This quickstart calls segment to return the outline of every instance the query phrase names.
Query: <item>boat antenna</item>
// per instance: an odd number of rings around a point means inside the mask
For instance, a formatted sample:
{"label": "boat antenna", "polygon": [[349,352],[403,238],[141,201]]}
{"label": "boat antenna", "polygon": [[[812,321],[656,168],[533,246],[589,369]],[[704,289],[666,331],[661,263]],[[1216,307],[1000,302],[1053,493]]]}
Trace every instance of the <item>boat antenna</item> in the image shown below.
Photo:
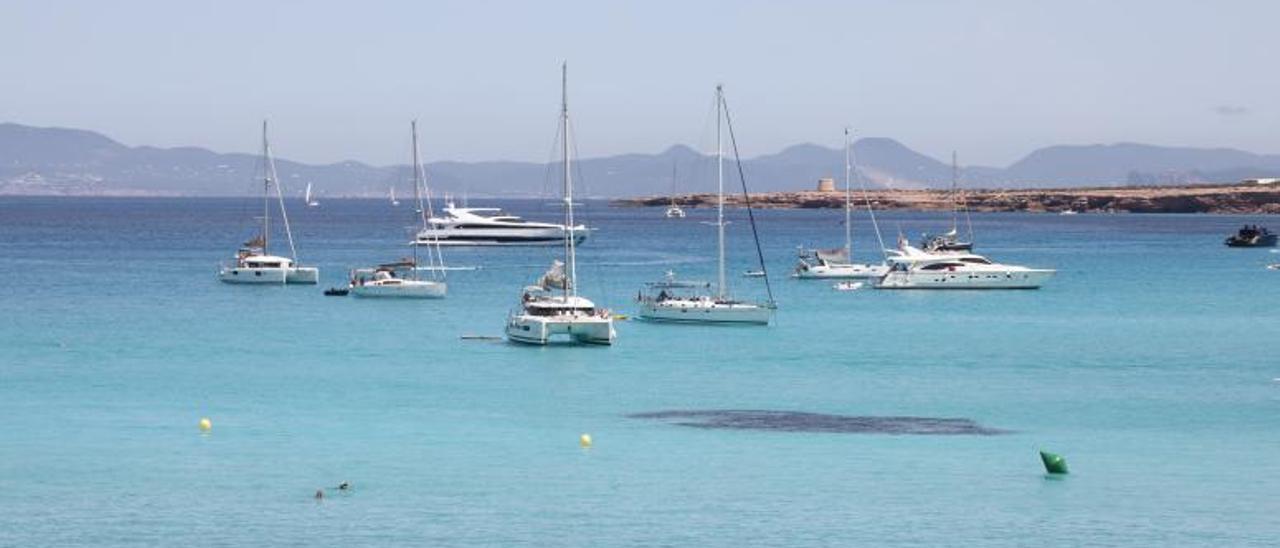
{"label": "boat antenna", "polygon": [[[760,267],[764,280],[768,297],[768,303],[771,308],[777,307],[773,296],[761,245],[743,169],[741,159],[731,121],[730,111],[722,91],[722,86],[718,85],[717,92],[725,117],[725,124],[729,132],[730,141],[734,153],[736,165],[742,187],[744,202],[748,215]],[[723,277],[723,235],[721,240],[722,252],[722,259],[721,273]],[[723,222],[720,228],[723,234]]]}
{"label": "boat antenna", "polygon": [[856,155],[850,146],[849,153],[854,166],[853,173],[858,179],[859,183],[870,218],[883,256],[887,258],[888,254],[884,242],[881,230],[878,224],[870,195],[867,188],[866,179],[862,177],[860,169],[857,169],[857,162]]}
{"label": "boat antenna", "polygon": [[[269,187],[271,182],[275,181],[276,193],[281,213],[281,218],[284,228],[292,259],[295,265],[297,264],[297,254],[288,219],[284,201],[282,184],[279,179],[267,137],[267,121],[264,119],[263,128],[263,135],[264,151],[268,172],[267,186]],[[263,253],[266,254],[265,243],[264,238],[264,248]]]}
{"label": "boat antenna", "polygon": [[561,113],[562,135],[562,148],[561,153],[564,167],[563,176],[563,190],[565,206],[565,239],[566,259],[568,270],[564,289],[566,297],[576,296],[576,257],[572,189],[570,149],[569,145],[570,137],[570,131],[569,114],[567,98],[567,62],[563,62],[562,67],[562,106]]}

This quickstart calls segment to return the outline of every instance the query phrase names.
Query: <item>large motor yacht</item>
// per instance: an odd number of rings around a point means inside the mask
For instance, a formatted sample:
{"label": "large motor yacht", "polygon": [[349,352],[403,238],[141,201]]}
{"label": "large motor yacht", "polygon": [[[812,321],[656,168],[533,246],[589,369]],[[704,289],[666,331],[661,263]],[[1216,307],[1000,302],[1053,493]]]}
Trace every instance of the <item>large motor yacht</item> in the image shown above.
{"label": "large motor yacht", "polygon": [[418,233],[414,243],[420,245],[463,246],[556,246],[563,245],[567,234],[572,234],[575,244],[583,243],[588,234],[588,229],[582,224],[575,225],[569,230],[562,224],[529,221],[508,213],[498,208],[476,207],[458,207],[450,201],[443,209],[443,216],[428,218],[428,226]]}
{"label": "large motor yacht", "polygon": [[1022,266],[995,263],[983,256],[966,252],[930,253],[903,243],[889,258],[890,270],[875,287],[882,289],[1037,289],[1057,272],[1051,269],[1035,269]]}

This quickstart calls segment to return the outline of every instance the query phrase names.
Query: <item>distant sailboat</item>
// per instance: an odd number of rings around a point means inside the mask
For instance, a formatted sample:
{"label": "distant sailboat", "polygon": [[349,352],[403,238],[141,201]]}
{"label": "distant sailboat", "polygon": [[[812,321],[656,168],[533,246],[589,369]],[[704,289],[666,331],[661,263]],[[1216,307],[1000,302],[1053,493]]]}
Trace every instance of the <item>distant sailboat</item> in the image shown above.
{"label": "distant sailboat", "polygon": [[716,153],[718,200],[715,226],[717,230],[718,271],[717,282],[713,289],[711,283],[677,280],[673,272],[669,271],[663,280],[646,284],[647,292],[642,291],[638,298],[640,305],[639,316],[647,320],[686,323],[769,324],[775,308],[759,242],[744,179],[743,192],[746,199],[746,208],[755,239],[760,277],[764,280],[770,299],[765,302],[736,301],[729,293],[726,272],[726,242],[724,210],[725,205],[722,130],[727,126],[741,179],[742,173],[729,112],[721,86],[717,86],[715,94],[717,124],[716,133]]}
{"label": "distant sailboat", "polygon": [[672,184],[671,201],[670,206],[665,210],[665,218],[685,218],[686,214],[678,205],[676,201],[676,166],[673,162],[672,171]]}
{"label": "distant sailboat", "polygon": [[316,207],[320,205],[318,201],[312,192],[312,184],[309,182],[306,187],[304,195],[304,200],[305,204],[309,207]]}
{"label": "distant sailboat", "polygon": [[[964,207],[958,185],[958,166],[956,154],[953,150],[952,159],[952,175],[951,196],[953,203],[952,213],[953,221],[951,229],[944,234],[932,235],[925,234],[920,246],[925,252],[967,252],[972,250],[973,244],[973,231],[972,224],[967,207]],[[958,217],[962,208],[964,211],[968,225],[968,241],[961,240],[958,231]]]}

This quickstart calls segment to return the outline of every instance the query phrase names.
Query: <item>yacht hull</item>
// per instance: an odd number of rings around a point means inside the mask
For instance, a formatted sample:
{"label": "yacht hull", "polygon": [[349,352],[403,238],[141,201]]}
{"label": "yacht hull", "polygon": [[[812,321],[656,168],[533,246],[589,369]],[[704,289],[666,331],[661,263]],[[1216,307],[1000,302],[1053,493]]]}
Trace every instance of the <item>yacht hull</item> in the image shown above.
{"label": "yacht hull", "polygon": [[374,285],[370,284],[353,286],[350,291],[355,296],[365,298],[396,298],[419,299],[434,299],[445,298],[447,291],[447,284],[440,282],[421,281],[417,282],[407,282],[394,285]]}
{"label": "yacht hull", "polygon": [[732,324],[755,325],[768,325],[772,315],[772,310],[766,307],[752,304],[738,303],[730,305],[721,303],[710,304],[697,301],[677,300],[653,301],[642,302],[639,315],[644,320],[664,322]]}
{"label": "yacht hull", "polygon": [[318,268],[312,267],[295,267],[286,270],[286,283],[293,284],[317,284],[319,279]]}
{"label": "yacht hull", "polygon": [[[412,243],[416,245],[433,245],[437,243],[441,246],[555,246],[565,245],[565,231],[559,228],[532,228],[528,229],[486,229],[480,230],[458,229],[439,229],[421,232]],[[575,244],[584,242],[588,233],[584,230],[574,232]]]}
{"label": "yacht hull", "polygon": [[506,327],[506,335],[510,341],[523,344],[546,345],[561,338],[570,343],[605,345],[612,345],[617,335],[610,317],[588,316],[567,317],[563,316],[535,316],[527,314],[516,314],[509,318]]}
{"label": "yacht hull", "polygon": [[881,278],[889,272],[889,267],[885,265],[857,264],[828,264],[828,265],[799,266],[792,276],[799,279],[874,279]]}
{"label": "yacht hull", "polygon": [[953,289],[957,290],[974,289],[1037,289],[1051,278],[1057,271],[1045,269],[1017,269],[1015,270],[996,270],[976,272],[944,272],[896,271],[888,273],[875,287],[879,289]]}

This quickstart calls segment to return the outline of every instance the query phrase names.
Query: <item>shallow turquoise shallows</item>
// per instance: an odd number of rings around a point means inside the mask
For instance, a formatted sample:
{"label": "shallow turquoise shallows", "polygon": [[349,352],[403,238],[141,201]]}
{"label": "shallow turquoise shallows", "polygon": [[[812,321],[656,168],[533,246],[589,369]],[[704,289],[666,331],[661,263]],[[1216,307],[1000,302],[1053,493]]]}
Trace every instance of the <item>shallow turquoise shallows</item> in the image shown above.
{"label": "shallow turquoise shallows", "polygon": [[[482,270],[450,273],[446,300],[397,302],[321,296],[324,288],[344,283],[346,270],[407,255],[409,209],[377,201],[336,200],[291,212],[301,260],[321,267],[321,286],[235,287],[215,282],[216,265],[249,236],[256,202],[236,200],[2,198],[0,207],[0,546],[379,546],[406,545],[506,546],[1267,545],[1280,536],[1280,273],[1263,268],[1280,254],[1222,246],[1221,239],[1248,221],[1280,227],[1276,217],[975,214],[976,250],[1002,262],[1059,269],[1057,277],[1039,291],[941,292],[833,291],[830,282],[789,280],[796,245],[841,245],[839,211],[766,211],[758,216],[779,309],[773,327],[670,326],[621,321],[615,347],[537,348],[460,337],[497,336],[521,289],[545,269],[557,249],[446,249],[448,263]],[[695,210],[684,220],[664,220],[661,209],[620,209],[589,202],[582,215],[595,230],[580,252],[581,293],[626,314],[642,281],[659,279],[667,268],[705,280],[714,278],[712,210]],[[637,413],[727,409],[971,419],[997,435],[896,435],[689,427],[676,420],[628,418]],[[745,218],[736,210],[730,230],[733,292],[743,297],[763,297],[761,282],[740,277],[754,259]],[[885,240],[948,227],[946,214],[885,213]],[[529,219],[554,219],[560,213],[549,200],[501,203]],[[1070,461],[1071,475],[1048,478],[1038,457],[1043,448]],[[860,213],[854,255],[872,259],[875,237]]]}

